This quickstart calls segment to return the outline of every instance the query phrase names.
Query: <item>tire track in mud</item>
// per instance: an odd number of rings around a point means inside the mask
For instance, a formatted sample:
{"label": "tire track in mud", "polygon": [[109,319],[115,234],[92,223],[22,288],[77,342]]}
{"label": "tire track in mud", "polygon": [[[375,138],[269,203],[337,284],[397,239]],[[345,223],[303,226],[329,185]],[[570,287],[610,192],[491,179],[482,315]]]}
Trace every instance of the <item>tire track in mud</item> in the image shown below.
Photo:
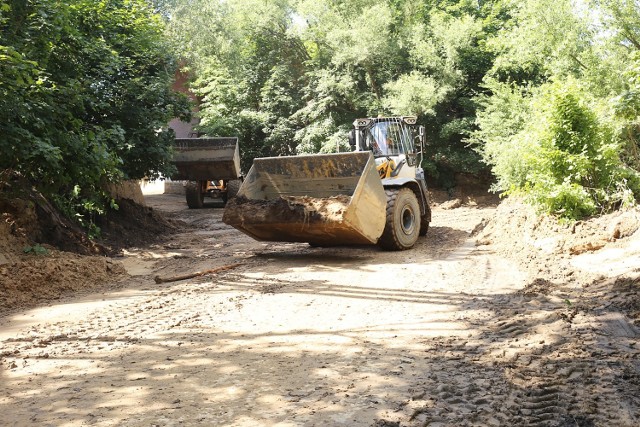
{"label": "tire track in mud", "polygon": [[[637,426],[640,422],[640,358],[637,350],[607,348],[607,337],[611,339],[612,333],[593,320],[594,313],[583,313],[583,325],[572,325],[567,306],[543,295],[523,298],[521,294],[503,295],[486,306],[496,314],[479,328],[479,335],[465,339],[438,339],[433,342],[430,355],[440,372],[432,373],[413,403],[413,412],[405,418],[409,426],[433,426],[521,425],[541,427],[562,426]],[[618,334],[628,334],[632,328],[628,325],[617,325]],[[544,331],[549,338],[540,339]]]}
{"label": "tire track in mud", "polygon": [[[37,324],[13,337],[2,340],[3,346],[10,346],[13,350],[0,353],[6,365],[12,366],[27,357],[47,358],[72,352],[83,353],[107,347],[112,350],[130,346],[176,328],[194,324],[206,316],[210,322],[215,317],[216,311],[211,309],[210,298],[206,298],[219,283],[202,278],[200,283],[187,283],[148,293],[143,297],[133,297],[129,300],[121,300],[110,304],[105,308],[94,310],[82,318]],[[194,298],[185,298],[185,296],[194,296]],[[224,275],[219,275],[220,281]]]}

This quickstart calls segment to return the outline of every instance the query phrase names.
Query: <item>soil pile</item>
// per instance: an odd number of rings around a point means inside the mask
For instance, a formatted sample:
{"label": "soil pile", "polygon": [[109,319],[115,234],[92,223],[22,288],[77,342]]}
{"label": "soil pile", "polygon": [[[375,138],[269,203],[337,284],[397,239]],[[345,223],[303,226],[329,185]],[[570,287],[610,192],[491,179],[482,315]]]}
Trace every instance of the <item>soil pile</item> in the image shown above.
{"label": "soil pile", "polygon": [[349,196],[343,195],[339,195],[328,198],[316,198],[305,196],[289,196],[283,197],[289,204],[291,206],[302,206],[306,212],[313,213],[317,213],[325,221],[341,221],[345,212],[351,200]]}
{"label": "soil pile", "polygon": [[101,285],[117,279],[125,274],[125,269],[120,263],[106,257],[86,256],[43,248],[46,252],[24,256],[21,261],[0,265],[0,312],[31,306],[35,303],[58,299],[63,295],[67,293],[97,288]]}
{"label": "soil pile", "polygon": [[286,196],[271,200],[255,200],[240,196],[235,198],[228,202],[224,212],[223,221],[228,224],[260,223],[264,224],[275,223],[303,223],[307,224],[318,222],[340,221],[350,202],[350,197],[345,195],[340,195],[327,198],[317,198],[305,196]]}
{"label": "soil pile", "polygon": [[35,210],[34,204],[15,199],[10,202],[4,201],[2,217],[0,224],[0,313],[34,305],[39,302],[58,298],[65,293],[95,287],[118,278],[125,273],[122,265],[103,256],[88,256],[62,251],[47,243],[37,243],[36,239],[43,235]]}
{"label": "soil pile", "polygon": [[507,199],[497,208],[494,216],[481,224],[476,231],[476,245],[515,260],[527,271],[532,280],[522,293],[525,297],[554,295],[570,302],[570,312],[601,310],[621,312],[640,327],[640,209],[636,208],[576,222],[562,222],[552,216],[537,214],[532,207],[516,199]]}
{"label": "soil pile", "polygon": [[100,243],[110,248],[112,253],[118,253],[122,248],[141,247],[162,241],[171,235],[185,228],[186,224],[180,221],[168,218],[160,212],[129,199],[117,199],[118,209],[111,209],[106,216],[99,219],[97,223],[101,230]]}
{"label": "soil pile", "polygon": [[95,289],[118,280],[126,274],[124,267],[118,262],[106,257],[118,254],[124,248],[144,245],[161,240],[184,227],[182,223],[166,219],[158,212],[127,199],[117,200],[118,210],[112,210],[97,222],[102,232],[102,239],[92,241],[82,229],[67,220],[40,194],[32,193],[29,201],[0,193],[0,313],[28,307],[43,301],[57,299],[66,294]]}
{"label": "soil pile", "polygon": [[621,211],[582,221],[572,222],[563,222],[554,217],[536,213],[533,207],[516,198],[509,198],[501,203],[497,209],[493,218],[484,221],[476,230],[476,245],[481,246],[490,245],[492,249],[516,259],[533,274],[537,272],[546,277],[557,278],[566,275],[567,266],[558,264],[558,260],[567,260],[572,256],[595,251],[618,244],[624,244],[625,239],[635,234],[640,228],[640,209]]}

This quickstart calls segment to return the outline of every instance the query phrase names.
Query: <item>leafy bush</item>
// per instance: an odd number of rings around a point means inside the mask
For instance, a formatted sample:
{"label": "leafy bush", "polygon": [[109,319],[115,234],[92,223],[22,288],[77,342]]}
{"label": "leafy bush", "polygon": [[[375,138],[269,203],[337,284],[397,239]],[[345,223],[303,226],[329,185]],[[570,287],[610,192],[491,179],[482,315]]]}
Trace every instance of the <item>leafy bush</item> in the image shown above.
{"label": "leafy bush", "polygon": [[534,151],[535,143],[531,140],[531,135],[522,131],[530,119],[531,109],[531,90],[497,82],[489,79],[487,86],[493,95],[478,97],[479,109],[476,122],[478,128],[468,141],[482,156],[484,162],[490,166],[497,180],[492,188],[497,192],[505,192],[515,188],[521,188],[525,186],[528,169],[526,157]]}
{"label": "leafy bush", "polygon": [[480,129],[475,136],[475,141],[481,143],[480,151],[485,161],[491,165],[498,179],[496,190],[509,194],[522,194],[544,211],[570,219],[577,219],[633,203],[640,190],[638,173],[626,167],[619,158],[621,143],[611,125],[597,115],[594,107],[590,106],[588,97],[575,82],[569,81],[562,84],[556,83],[543,85],[531,96],[521,94],[502,85],[496,86],[496,95],[486,102],[484,111],[479,115],[478,122]]}
{"label": "leafy bush", "polygon": [[33,246],[25,246],[23,249],[23,253],[29,254],[42,255],[48,255],[49,251],[44,247],[39,244],[37,244]]}

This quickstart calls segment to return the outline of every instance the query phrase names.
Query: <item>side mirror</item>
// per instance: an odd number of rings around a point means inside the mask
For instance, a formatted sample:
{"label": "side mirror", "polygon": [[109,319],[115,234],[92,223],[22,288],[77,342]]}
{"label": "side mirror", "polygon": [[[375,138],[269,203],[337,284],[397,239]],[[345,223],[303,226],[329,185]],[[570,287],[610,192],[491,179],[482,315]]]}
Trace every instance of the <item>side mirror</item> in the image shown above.
{"label": "side mirror", "polygon": [[421,125],[421,126],[418,127],[418,144],[419,150],[417,151],[421,152],[424,150],[425,146],[425,127]]}
{"label": "side mirror", "polygon": [[349,144],[353,149],[356,145],[356,131],[357,130],[353,129],[349,132],[348,136],[348,140]]}

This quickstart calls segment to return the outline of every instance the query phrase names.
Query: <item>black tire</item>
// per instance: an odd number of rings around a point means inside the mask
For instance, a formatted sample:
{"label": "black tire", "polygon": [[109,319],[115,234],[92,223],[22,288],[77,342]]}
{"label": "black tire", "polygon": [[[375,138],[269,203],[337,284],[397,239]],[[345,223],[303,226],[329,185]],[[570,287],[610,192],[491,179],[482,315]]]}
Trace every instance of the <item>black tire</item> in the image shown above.
{"label": "black tire", "polygon": [[236,179],[238,180],[231,180],[227,182],[226,189],[226,193],[224,193],[222,197],[224,202],[226,203],[227,201],[232,199],[237,196],[238,193],[242,184],[242,180]]}
{"label": "black tire", "polygon": [[204,203],[204,195],[201,191],[201,187],[202,187],[200,182],[189,182],[186,186],[185,190],[186,194],[186,198],[187,204],[190,209],[198,209],[203,207]]}
{"label": "black tire", "polygon": [[430,222],[427,216],[428,215],[425,215],[421,217],[420,229],[419,236],[425,236],[428,232]]}
{"label": "black tire", "polygon": [[409,249],[414,246],[418,238],[420,231],[420,209],[419,204],[414,192],[410,188],[386,189],[387,199],[386,222],[384,231],[378,242],[383,249],[390,250],[404,250]]}

